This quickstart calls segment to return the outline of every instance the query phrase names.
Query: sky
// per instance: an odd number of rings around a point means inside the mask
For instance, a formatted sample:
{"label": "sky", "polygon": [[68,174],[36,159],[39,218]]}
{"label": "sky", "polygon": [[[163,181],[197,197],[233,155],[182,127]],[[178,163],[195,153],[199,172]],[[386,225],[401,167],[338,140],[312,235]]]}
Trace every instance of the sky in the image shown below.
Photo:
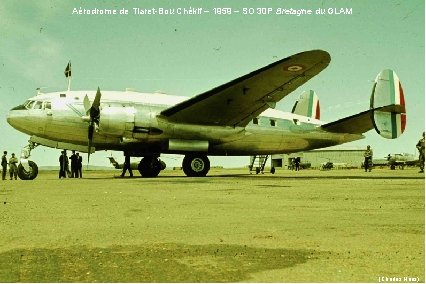
{"label": "sky", "polygon": [[[238,0],[228,1],[160,1],[106,1],[0,0],[0,130],[2,134],[0,149],[19,154],[28,141],[28,136],[12,128],[6,121],[8,110],[36,94],[36,88],[42,87],[44,92],[65,90],[68,83],[63,71],[70,59],[72,63],[72,90],[93,90],[99,86],[102,90],[124,90],[130,87],[142,92],[160,91],[173,95],[192,97],[281,59],[302,51],[321,49],[331,53],[331,63],[325,70],[277,104],[276,109],[290,111],[295,101],[304,90],[314,89],[320,99],[321,120],[329,122],[367,110],[374,79],[381,70],[389,68],[395,70],[401,81],[406,99],[407,117],[406,131],[400,138],[393,140],[384,139],[373,130],[367,133],[365,139],[344,145],[363,148],[371,144],[377,158],[392,153],[416,153],[415,146],[425,128],[425,6],[424,0],[359,0],[349,1],[341,0],[305,1],[301,0],[257,1]],[[60,151],[40,146],[33,151],[31,159],[40,165],[56,165]],[[221,165],[226,167],[243,166],[249,163],[248,157],[211,157],[212,165]],[[122,152],[100,151],[91,156],[91,164],[108,165],[107,156],[112,155],[123,161]],[[116,15],[79,14],[80,9],[115,9]],[[175,15],[136,14],[134,9],[152,11],[175,9]],[[183,157],[174,155],[163,158],[169,166],[178,166]],[[312,10],[310,15],[276,14],[285,9],[291,11]],[[202,8],[202,14],[183,14],[193,9]],[[215,14],[215,11],[230,11],[216,8],[231,8],[231,14]]]}

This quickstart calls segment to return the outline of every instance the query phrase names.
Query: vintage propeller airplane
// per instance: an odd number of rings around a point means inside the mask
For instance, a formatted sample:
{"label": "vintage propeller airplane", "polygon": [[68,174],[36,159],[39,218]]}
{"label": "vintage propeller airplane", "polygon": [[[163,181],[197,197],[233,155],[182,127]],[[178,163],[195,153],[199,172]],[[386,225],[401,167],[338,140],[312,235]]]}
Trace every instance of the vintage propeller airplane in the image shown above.
{"label": "vintage propeller airplane", "polygon": [[[159,159],[161,153],[185,154],[182,167],[187,176],[197,177],[206,176],[210,168],[209,155],[244,155],[289,153],[336,145],[364,138],[362,134],[374,128],[384,138],[396,138],[405,131],[406,119],[404,95],[399,79],[392,70],[383,70],[376,78],[370,100],[370,110],[329,123],[319,121],[319,99],[313,91],[304,92],[290,114],[273,109],[276,103],[323,70],[330,62],[330,56],[326,51],[312,50],[293,55],[191,98],[175,96],[157,93],[153,94],[133,92],[105,91],[67,91],[47,93],[39,93],[22,104],[10,110],[7,120],[10,125],[30,136],[29,144],[22,151],[18,175],[22,179],[34,179],[39,171],[35,162],[28,160],[32,150],[39,145],[55,148],[91,153],[97,150],[110,150],[123,151],[125,155],[142,158],[138,167],[142,177],[156,177],[164,166]],[[71,70],[68,64],[65,74],[70,75]]]}

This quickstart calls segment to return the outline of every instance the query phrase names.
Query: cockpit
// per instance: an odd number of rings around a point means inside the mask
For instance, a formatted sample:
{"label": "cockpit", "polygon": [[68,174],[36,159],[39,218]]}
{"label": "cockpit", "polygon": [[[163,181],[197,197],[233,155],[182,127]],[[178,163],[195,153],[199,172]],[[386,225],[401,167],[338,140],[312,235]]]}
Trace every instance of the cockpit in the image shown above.
{"label": "cockpit", "polygon": [[45,109],[50,110],[51,108],[51,102],[49,101],[28,100],[27,100],[24,104],[12,108],[12,110],[23,110],[40,109],[44,110]]}

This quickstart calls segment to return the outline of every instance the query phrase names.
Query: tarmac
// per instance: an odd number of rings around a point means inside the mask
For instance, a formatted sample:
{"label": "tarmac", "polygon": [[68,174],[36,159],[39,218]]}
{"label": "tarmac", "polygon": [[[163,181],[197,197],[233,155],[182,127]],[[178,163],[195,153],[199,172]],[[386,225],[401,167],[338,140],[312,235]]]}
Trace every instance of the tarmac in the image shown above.
{"label": "tarmac", "polygon": [[362,170],[305,170],[301,171],[277,170],[276,174],[249,174],[247,169],[212,169],[206,178],[187,178],[181,171],[165,170],[156,178],[118,178],[120,171],[97,171],[83,172],[83,179],[59,179],[56,171],[41,171],[34,181],[0,181],[0,282],[425,282],[425,176],[416,169],[408,168],[403,170],[375,169],[370,173]]}

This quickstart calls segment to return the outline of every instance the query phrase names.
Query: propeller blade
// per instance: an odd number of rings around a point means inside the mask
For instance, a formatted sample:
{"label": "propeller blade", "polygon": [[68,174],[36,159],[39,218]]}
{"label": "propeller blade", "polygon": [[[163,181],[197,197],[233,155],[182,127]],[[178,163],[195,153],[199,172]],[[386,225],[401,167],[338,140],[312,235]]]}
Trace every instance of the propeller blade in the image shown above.
{"label": "propeller blade", "polygon": [[90,109],[90,117],[93,119],[99,119],[100,112],[99,107],[100,107],[100,103],[101,95],[100,88],[98,87],[96,95],[94,100]]}
{"label": "propeller blade", "polygon": [[89,99],[87,95],[87,93],[84,98],[83,103],[86,115],[89,113],[91,106],[90,100]]}
{"label": "propeller blade", "polygon": [[100,88],[98,87],[95,98],[92,104],[90,104],[90,101],[87,95],[84,98],[83,104],[87,115],[89,112],[90,118],[90,120],[88,130],[88,163],[89,165],[92,145],[93,141],[93,137],[95,129],[95,127],[99,126],[100,112],[100,103],[101,95]]}

